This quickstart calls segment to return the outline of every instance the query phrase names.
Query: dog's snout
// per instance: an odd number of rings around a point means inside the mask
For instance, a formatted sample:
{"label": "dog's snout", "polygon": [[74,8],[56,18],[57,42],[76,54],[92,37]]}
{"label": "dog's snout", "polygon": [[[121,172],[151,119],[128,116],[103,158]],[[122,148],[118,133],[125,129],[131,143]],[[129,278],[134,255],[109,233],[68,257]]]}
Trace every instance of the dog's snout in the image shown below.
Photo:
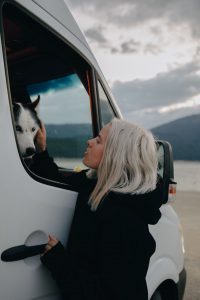
{"label": "dog's snout", "polygon": [[33,155],[35,153],[35,149],[32,147],[30,147],[26,149],[26,155],[29,156]]}

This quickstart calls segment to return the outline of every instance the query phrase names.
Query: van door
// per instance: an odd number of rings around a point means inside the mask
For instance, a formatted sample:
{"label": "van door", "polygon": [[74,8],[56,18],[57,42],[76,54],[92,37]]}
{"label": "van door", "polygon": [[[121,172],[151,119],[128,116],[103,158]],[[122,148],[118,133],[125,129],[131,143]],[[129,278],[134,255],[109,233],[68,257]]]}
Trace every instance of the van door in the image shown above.
{"label": "van door", "polygon": [[[76,193],[68,190],[60,183],[39,177],[31,172],[20,150],[17,138],[12,108],[13,102],[18,102],[22,104],[27,104],[34,100],[36,96],[40,94],[39,115],[47,130],[47,144],[50,155],[54,157],[62,172],[67,173],[80,168],[81,158],[85,148],[87,139],[92,137],[96,129],[95,108],[90,94],[91,88],[91,69],[87,62],[73,49],[36,20],[33,16],[16,6],[5,2],[2,8],[2,19],[0,53],[0,143],[1,147],[0,164],[0,185],[1,189],[0,206],[0,253],[12,247],[23,245],[32,246],[46,243],[48,234],[52,233],[60,239],[62,243],[66,243],[77,197]],[[58,291],[47,270],[41,265],[39,255],[11,262],[0,261],[0,298],[4,300],[18,300],[41,299],[56,300],[60,299]]]}

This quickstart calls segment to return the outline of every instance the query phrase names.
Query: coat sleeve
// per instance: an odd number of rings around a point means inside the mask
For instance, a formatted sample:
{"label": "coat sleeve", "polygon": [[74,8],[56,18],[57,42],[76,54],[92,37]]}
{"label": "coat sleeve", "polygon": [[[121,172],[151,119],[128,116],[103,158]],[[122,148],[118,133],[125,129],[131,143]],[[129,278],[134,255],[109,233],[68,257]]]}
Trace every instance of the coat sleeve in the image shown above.
{"label": "coat sleeve", "polygon": [[50,157],[47,150],[45,150],[45,151],[41,153],[37,153],[33,158],[32,164],[29,167],[30,170],[37,175],[46,179],[47,179],[67,184],[69,189],[75,191],[79,192],[81,188],[81,187],[87,179],[86,174],[87,169],[80,172],[71,174],[69,176],[65,176],[60,173],[58,167],[54,161],[52,157]]}
{"label": "coat sleeve", "polygon": [[148,230],[148,225],[145,223],[126,208],[124,210],[122,206],[114,208],[107,214],[103,220],[100,232],[98,257],[99,267],[99,283],[101,286],[102,292],[105,296],[105,299],[120,300],[131,300],[135,299],[146,300],[148,299],[148,295],[145,277],[148,268],[150,257],[155,250],[155,243]]}
{"label": "coat sleeve", "polygon": [[70,300],[71,299],[82,299],[80,292],[81,294],[80,282],[79,278],[77,275],[78,273],[76,263],[71,257],[69,258],[67,254],[67,251],[61,243],[60,242],[44,255],[41,258],[42,263],[45,265],[50,272],[52,276],[52,277],[56,282],[64,299]]}

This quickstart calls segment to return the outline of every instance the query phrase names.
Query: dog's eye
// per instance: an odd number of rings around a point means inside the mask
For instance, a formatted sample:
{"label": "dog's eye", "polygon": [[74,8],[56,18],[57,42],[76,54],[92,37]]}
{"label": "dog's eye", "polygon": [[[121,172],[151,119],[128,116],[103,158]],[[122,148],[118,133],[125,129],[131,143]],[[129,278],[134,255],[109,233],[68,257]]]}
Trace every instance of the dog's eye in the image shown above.
{"label": "dog's eye", "polygon": [[21,132],[22,132],[22,130],[21,126],[17,125],[16,126],[16,131]]}
{"label": "dog's eye", "polygon": [[32,131],[33,133],[36,129],[34,126],[32,129]]}

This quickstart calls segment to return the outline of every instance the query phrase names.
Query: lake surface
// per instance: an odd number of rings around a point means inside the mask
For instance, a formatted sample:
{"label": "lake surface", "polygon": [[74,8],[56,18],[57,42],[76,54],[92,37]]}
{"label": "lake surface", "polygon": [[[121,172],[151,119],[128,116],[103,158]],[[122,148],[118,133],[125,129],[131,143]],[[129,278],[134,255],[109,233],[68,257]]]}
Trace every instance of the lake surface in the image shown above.
{"label": "lake surface", "polygon": [[177,190],[184,191],[199,191],[200,193],[200,162],[198,161],[174,161],[174,178],[176,182],[177,180]]}

